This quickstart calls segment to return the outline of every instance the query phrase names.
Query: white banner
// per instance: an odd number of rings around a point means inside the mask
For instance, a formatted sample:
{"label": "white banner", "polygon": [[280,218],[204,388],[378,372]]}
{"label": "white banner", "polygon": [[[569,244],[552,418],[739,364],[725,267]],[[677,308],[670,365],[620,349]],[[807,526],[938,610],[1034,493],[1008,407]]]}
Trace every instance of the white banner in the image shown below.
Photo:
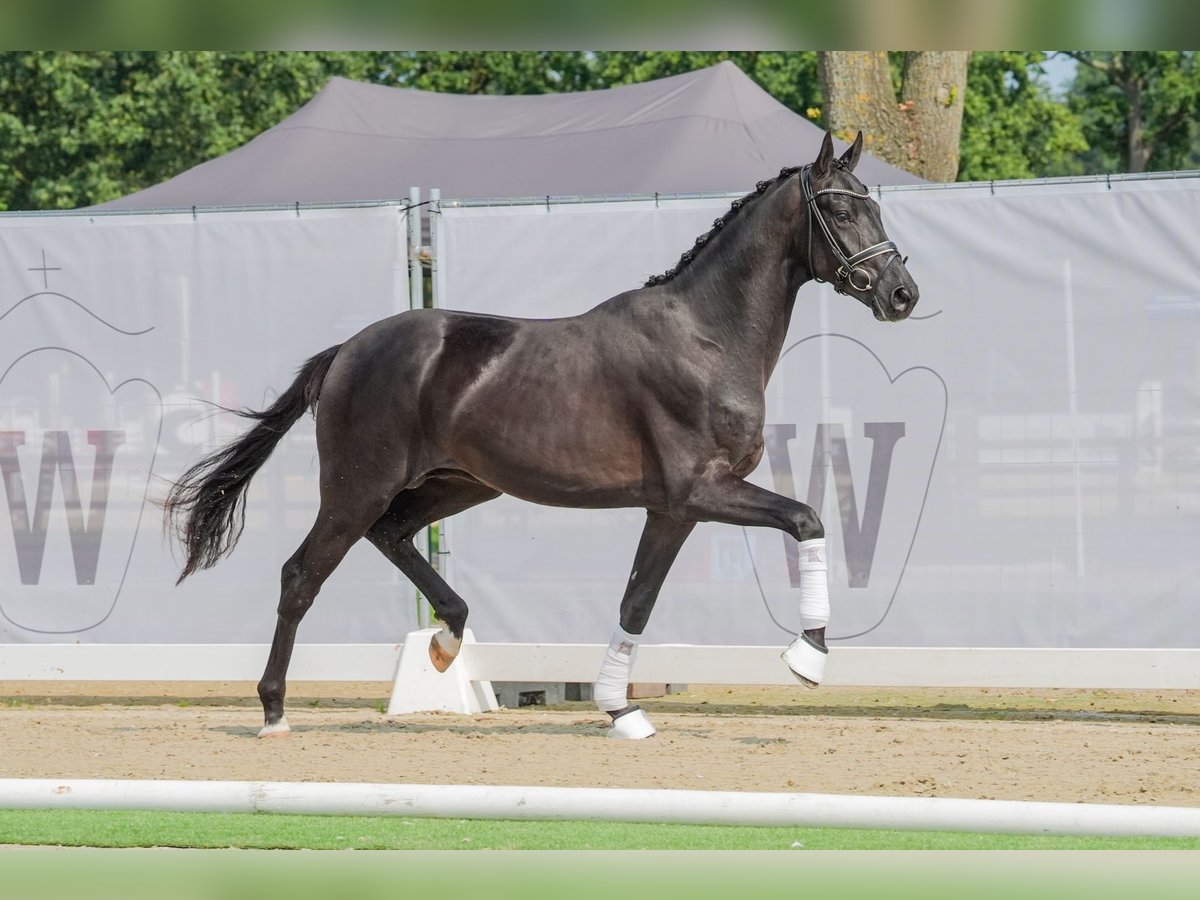
{"label": "white banner", "polygon": [[[372,321],[409,307],[405,213],[395,205],[351,209],[300,209],[187,214],[0,217],[0,575],[0,642],[253,643],[271,640],[281,565],[305,536],[317,509],[317,464],[311,419],[306,417],[291,431],[249,489],[246,529],[233,557],[175,587],[180,561],[163,531],[159,501],[175,475],[247,427],[246,421],[213,406],[262,408],[290,383],[305,358],[350,336]],[[300,639],[323,643],[397,640],[416,623],[413,589],[366,544],[353,550],[301,627]]]}
{"label": "white banner", "polygon": [[[806,500],[820,510],[831,546],[832,638],[876,646],[1189,647],[1200,641],[1200,619],[1193,588],[1200,574],[1194,536],[1200,533],[1200,262],[1191,235],[1200,219],[1200,181],[1181,180],[884,191],[884,225],[906,255],[922,294],[915,316],[902,324],[880,324],[858,303],[815,284],[802,288],[781,359],[768,388],[767,453],[751,481]],[[671,266],[730,204],[728,199],[442,209],[439,305],[505,315],[551,317],[577,314]],[[639,510],[577,511],[537,507],[504,497],[451,519],[448,537],[450,578],[472,608],[470,624],[482,641],[604,642],[612,630],[644,516]],[[792,541],[775,531],[708,524],[699,526],[678,557],[647,630],[648,642],[783,644],[798,625]]]}

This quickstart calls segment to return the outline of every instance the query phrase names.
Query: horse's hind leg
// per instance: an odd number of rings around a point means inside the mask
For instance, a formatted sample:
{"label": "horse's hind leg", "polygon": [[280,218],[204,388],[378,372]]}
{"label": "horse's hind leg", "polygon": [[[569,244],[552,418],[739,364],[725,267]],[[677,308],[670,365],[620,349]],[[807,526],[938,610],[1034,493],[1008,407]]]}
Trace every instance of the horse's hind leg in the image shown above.
{"label": "horse's hind leg", "polygon": [[429,601],[443,626],[442,631],[433,637],[429,648],[432,663],[438,671],[446,671],[458,654],[468,613],[467,605],[453,590],[413,545],[412,539],[422,528],[433,522],[499,496],[499,492],[468,477],[455,475],[428,479],[419,487],[401,492],[393,500],[387,512],[372,525],[366,536],[389,560],[401,570]]}
{"label": "horse's hind leg", "polygon": [[342,560],[350,548],[364,533],[379,511],[371,508],[330,510],[327,503],[323,502],[316,521],[305,540],[282,568],[277,623],[266,668],[257,688],[264,711],[264,726],[259,733],[260,737],[286,734],[289,730],[284,714],[284,701],[286,690],[286,675],[300,621],[311,606],[324,582]]}
{"label": "horse's hind leg", "polygon": [[593,689],[593,697],[598,707],[612,718],[613,726],[608,735],[614,738],[644,738],[654,734],[654,729],[639,707],[628,703],[627,692],[638,644],[664,581],[682,545],[695,526],[694,522],[680,521],[651,511],[647,518],[621,605],[619,626],[615,630]]}

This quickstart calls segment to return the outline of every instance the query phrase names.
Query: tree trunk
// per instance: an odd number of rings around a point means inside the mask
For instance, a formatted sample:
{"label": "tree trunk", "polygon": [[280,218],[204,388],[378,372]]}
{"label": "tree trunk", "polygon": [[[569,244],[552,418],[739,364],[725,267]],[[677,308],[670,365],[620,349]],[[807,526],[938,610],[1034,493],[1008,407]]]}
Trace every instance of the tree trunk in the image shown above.
{"label": "tree trunk", "polygon": [[827,129],[842,140],[851,141],[860,129],[864,135],[864,149],[873,155],[913,172],[904,161],[908,159],[908,135],[906,117],[897,104],[886,51],[837,51],[818,53],[818,73],[824,98],[824,120]]}
{"label": "tree trunk", "polygon": [[848,141],[861,129],[868,152],[915,175],[934,181],[954,181],[958,168],[958,154],[969,51],[917,51],[906,53],[900,100],[896,96],[886,51],[821,51],[818,56],[818,71],[824,96],[824,119],[830,131]]}
{"label": "tree trunk", "polygon": [[1126,150],[1125,171],[1131,173],[1145,173],[1152,149],[1147,144],[1143,122],[1141,85],[1133,78],[1128,78],[1121,86],[1127,98],[1128,106],[1126,113]]}

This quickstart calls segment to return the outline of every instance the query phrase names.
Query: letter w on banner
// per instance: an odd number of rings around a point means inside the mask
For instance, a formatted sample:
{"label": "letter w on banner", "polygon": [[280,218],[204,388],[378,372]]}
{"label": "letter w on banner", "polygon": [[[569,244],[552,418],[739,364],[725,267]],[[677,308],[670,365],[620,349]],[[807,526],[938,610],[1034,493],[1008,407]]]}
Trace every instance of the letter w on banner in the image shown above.
{"label": "letter w on banner", "polygon": [[[773,376],[788,386],[782,400],[770,403],[764,435],[771,485],[775,491],[813,506],[822,518],[829,546],[829,573],[833,612],[829,634],[833,639],[854,637],[875,630],[902,599],[901,587],[905,566],[918,535],[922,512],[945,425],[947,397],[944,381],[930,369],[918,366],[893,375],[866,344],[842,334],[813,335],[787,347]],[[789,591],[767,590],[772,616],[782,624],[796,621],[795,600]],[[796,589],[800,577],[795,540],[785,534],[777,546],[787,574],[783,582]],[[777,573],[780,567],[765,559],[761,565]],[[767,579],[778,586],[779,577]]]}
{"label": "letter w on banner", "polygon": [[13,625],[29,631],[56,634],[80,633],[106,620],[116,604],[129,567],[160,436],[161,402],[157,389],[142,378],[115,384],[84,355],[59,347],[42,347],[22,355],[0,374],[0,473],[4,483],[0,498],[0,519],[12,528],[0,528],[1,614]]}

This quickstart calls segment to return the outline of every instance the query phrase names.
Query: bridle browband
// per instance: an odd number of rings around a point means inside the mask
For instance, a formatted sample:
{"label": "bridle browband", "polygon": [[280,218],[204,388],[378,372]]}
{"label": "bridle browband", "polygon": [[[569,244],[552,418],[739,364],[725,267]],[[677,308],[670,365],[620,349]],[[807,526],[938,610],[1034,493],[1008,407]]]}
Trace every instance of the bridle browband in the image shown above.
{"label": "bridle browband", "polygon": [[[873,280],[870,271],[862,266],[865,261],[886,254],[892,255],[879,274],[880,281],[895,261],[900,258],[902,264],[906,263],[907,257],[901,259],[896,244],[889,240],[878,243],[847,257],[815,202],[817,197],[826,194],[840,194],[864,200],[869,199],[869,192],[860,193],[849,189],[837,188],[813,189],[812,180],[813,164],[808,164],[801,170],[801,181],[808,213],[808,265],[811,276],[818,282],[826,281],[817,275],[812,263],[812,236],[814,219],[821,229],[833,254],[840,263],[832,283],[836,292],[847,295],[847,285],[857,291],[864,293],[872,291],[877,282]],[[865,274],[866,284],[862,285],[855,280],[856,271]],[[833,161],[834,166],[841,167],[839,161]]]}

